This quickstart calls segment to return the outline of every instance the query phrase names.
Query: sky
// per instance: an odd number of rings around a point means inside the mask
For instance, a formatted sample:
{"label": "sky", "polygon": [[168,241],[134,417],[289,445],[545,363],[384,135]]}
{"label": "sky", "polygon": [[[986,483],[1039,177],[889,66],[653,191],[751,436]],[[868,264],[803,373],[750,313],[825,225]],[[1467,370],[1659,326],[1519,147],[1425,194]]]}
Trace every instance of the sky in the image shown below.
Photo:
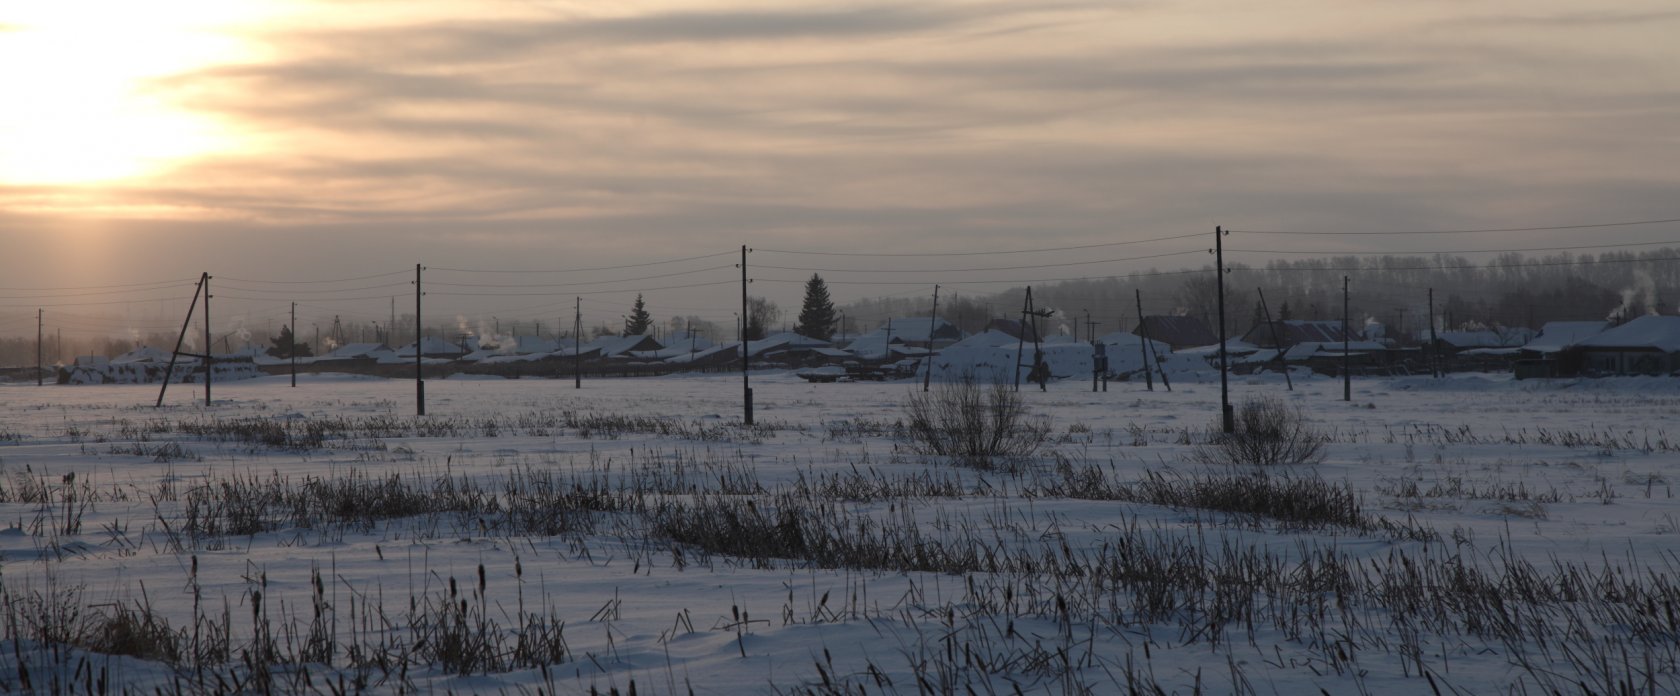
{"label": "sky", "polygon": [[[1009,283],[1202,265],[1216,224],[1239,230],[1436,230],[1680,218],[1680,9],[1671,1],[1277,0],[819,3],[310,0],[57,1],[0,5],[0,239],[0,316],[34,315],[34,307],[158,322],[183,312],[199,272],[215,275],[221,311],[273,318],[296,299],[313,320],[330,311],[375,318],[411,307],[413,265],[426,264],[430,317],[555,317],[582,293],[588,322],[619,317],[640,290],[657,318],[692,313],[728,321],[739,302],[739,247],[752,246],[753,292],[796,308],[802,279],[821,271],[839,300],[927,291],[934,281],[980,293]],[[1451,239],[1463,249],[1680,240],[1674,224]],[[1440,237],[1255,238],[1234,233],[1229,244],[1281,251],[1398,251],[1442,247]],[[805,255],[788,251],[957,254],[1120,243],[1138,244],[1019,255],[887,257]],[[687,260],[599,271],[538,272]]]}

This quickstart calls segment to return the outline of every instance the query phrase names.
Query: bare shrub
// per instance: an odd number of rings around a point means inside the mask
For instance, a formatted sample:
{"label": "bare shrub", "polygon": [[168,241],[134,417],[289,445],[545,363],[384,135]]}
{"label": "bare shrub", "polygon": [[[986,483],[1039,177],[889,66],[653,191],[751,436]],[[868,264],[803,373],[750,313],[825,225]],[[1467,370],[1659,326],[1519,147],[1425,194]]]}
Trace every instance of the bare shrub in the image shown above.
{"label": "bare shrub", "polygon": [[1191,451],[1191,459],[1204,464],[1272,466],[1290,464],[1317,464],[1324,459],[1326,437],[1312,428],[1299,408],[1272,397],[1257,397],[1245,401],[1236,409],[1234,433],[1223,433],[1217,423],[1212,426],[1209,438]]}
{"label": "bare shrub", "polygon": [[906,406],[907,425],[906,432],[913,450],[920,454],[949,457],[960,463],[977,468],[990,469],[1017,463],[1034,455],[1047,439],[1050,427],[1047,419],[1033,417],[1018,394],[1002,383],[979,385],[970,374],[958,381],[941,384],[930,392],[913,393]]}

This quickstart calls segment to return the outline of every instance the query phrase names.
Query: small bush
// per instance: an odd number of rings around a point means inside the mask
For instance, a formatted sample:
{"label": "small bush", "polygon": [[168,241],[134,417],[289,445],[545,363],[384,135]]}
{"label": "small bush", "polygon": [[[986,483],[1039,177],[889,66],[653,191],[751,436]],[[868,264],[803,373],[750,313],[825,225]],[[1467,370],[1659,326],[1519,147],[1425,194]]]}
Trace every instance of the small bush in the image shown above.
{"label": "small bush", "polygon": [[1325,436],[1313,429],[1300,409],[1275,398],[1261,397],[1247,400],[1236,409],[1234,433],[1226,434],[1218,422],[1212,425],[1207,441],[1196,446],[1191,453],[1191,459],[1201,463],[1215,465],[1245,465],[1268,466],[1291,464],[1317,464],[1324,459]]}
{"label": "small bush", "polygon": [[988,469],[1021,461],[1034,455],[1047,439],[1049,431],[1047,419],[1034,419],[1017,393],[1001,382],[982,387],[969,375],[959,381],[941,384],[931,392],[913,393],[906,406],[908,424],[906,432],[913,449],[920,454],[950,457],[960,463],[978,468]]}

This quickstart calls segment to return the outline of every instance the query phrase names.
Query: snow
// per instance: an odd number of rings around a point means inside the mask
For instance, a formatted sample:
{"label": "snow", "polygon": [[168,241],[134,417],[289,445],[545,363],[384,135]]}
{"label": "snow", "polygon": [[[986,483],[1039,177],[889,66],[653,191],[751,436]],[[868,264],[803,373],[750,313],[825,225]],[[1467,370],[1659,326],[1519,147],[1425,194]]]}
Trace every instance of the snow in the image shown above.
{"label": "snow", "polygon": [[1680,352],[1680,316],[1647,315],[1639,317],[1619,326],[1579,342],[1580,346],[1588,348],[1612,348],[1653,349],[1668,353]]}
{"label": "snow", "polygon": [[[957,479],[988,494],[824,502],[837,512],[883,523],[921,524],[929,539],[949,540],[979,529],[990,551],[1016,547],[1077,556],[1113,550],[1131,529],[1182,549],[1219,549],[1222,541],[1291,558],[1309,548],[1371,564],[1430,555],[1486,570],[1512,558],[1545,570],[1560,562],[1631,568],[1618,576],[1671,578],[1680,507],[1672,495],[1680,381],[1669,377],[1514,381],[1507,375],[1354,379],[1352,403],[1341,401],[1342,381],[1302,375],[1288,392],[1280,375],[1232,376],[1232,400],[1269,395],[1300,407],[1331,440],[1326,461],[1306,473],[1351,487],[1373,515],[1430,525],[1443,540],[1427,542],[1334,530],[1310,532],[1190,509],[1016,493],[1034,475],[1052,475],[1056,462],[1047,456],[1025,477],[979,472],[910,454],[901,440],[839,425],[896,421],[920,383],[810,383],[784,371],[751,377],[760,435],[739,435],[741,385],[737,374],[586,380],[452,378],[428,382],[427,417],[413,417],[413,382],[336,374],[266,377],[215,386],[215,405],[203,407],[201,385],[172,386],[166,406],[152,409],[157,385],[0,386],[0,452],[0,561],[8,594],[80,587],[86,607],[145,602],[177,627],[190,627],[195,590],[218,615],[227,602],[235,649],[252,635],[250,591],[260,586],[276,623],[292,618],[300,640],[311,620],[312,570],[319,570],[341,641],[363,627],[350,621],[350,603],[380,601],[393,620],[401,619],[410,597],[434,597],[454,579],[471,595],[482,566],[490,615],[503,624],[522,602],[562,618],[571,659],[551,668],[456,676],[427,663],[409,666],[415,692],[586,693],[636,683],[638,693],[783,693],[841,678],[872,684],[875,669],[900,692],[917,692],[918,665],[940,665],[948,643],[957,656],[952,669],[977,679],[976,692],[1060,693],[1062,682],[1020,660],[992,675],[964,666],[964,654],[1024,656],[1034,646],[1091,662],[1074,673],[1098,693],[1123,693],[1128,663],[1145,670],[1169,692],[1235,691],[1238,676],[1260,693],[1432,693],[1414,665],[1423,664],[1442,693],[1518,692],[1537,683],[1523,659],[1545,670],[1572,670],[1536,650],[1466,633],[1400,632],[1379,611],[1321,592],[1332,614],[1364,619],[1343,633],[1294,636],[1271,624],[1226,627],[1218,642],[1185,632],[1177,621],[1067,624],[1057,619],[1055,578],[1028,574],[1014,587],[1016,608],[1007,610],[991,574],[829,569],[790,561],[758,562],[639,535],[629,516],[604,512],[594,532],[551,535],[511,533],[488,521],[424,515],[356,527],[291,527],[192,543],[178,535],[188,495],[236,477],[304,482],[358,475],[428,481],[444,475],[481,481],[496,491],[513,471],[546,471],[568,482],[664,475],[715,488],[714,461],[750,470],[767,490],[852,473]],[[1056,453],[1131,482],[1150,472],[1200,473],[1185,457],[1219,410],[1218,376],[1202,356],[1164,355],[1174,389],[1146,391],[1140,379],[1089,391],[1089,345],[1044,346],[1053,371],[1072,378],[1019,392],[1028,408],[1050,419]],[[149,431],[146,424],[254,419],[285,423],[370,418],[440,426],[465,419],[473,427],[298,451]],[[512,427],[521,417],[564,413],[633,414],[737,433],[726,439]],[[102,496],[87,506],[78,532],[58,528],[64,506],[19,500],[19,485],[41,481],[57,492],[70,473]],[[174,675],[157,661],[91,655],[89,663],[135,691],[168,690]],[[1632,631],[1627,625],[1564,625],[1561,602],[1544,606],[1530,621],[1557,621],[1574,648]],[[1539,502],[1403,493],[1406,488],[1514,489],[1556,495]],[[0,683],[15,685],[17,653],[39,665],[51,658],[28,641],[0,649]],[[975,342],[936,361],[957,359],[1015,361],[1014,346]],[[1656,692],[1674,693],[1674,666],[1655,645]],[[170,459],[144,453],[173,441],[194,456]],[[315,682],[347,664],[341,651],[333,668],[314,664]],[[1337,649],[1352,655],[1339,668],[1326,662]],[[81,652],[57,666],[68,680]],[[1113,363],[1139,351],[1109,348]],[[1599,444],[1566,445],[1565,432]],[[478,424],[504,418],[494,434]]]}
{"label": "snow", "polygon": [[1585,340],[1602,333],[1610,324],[1605,321],[1556,321],[1544,323],[1538,336],[1523,346],[1522,350],[1543,353],[1555,353],[1573,347]]}

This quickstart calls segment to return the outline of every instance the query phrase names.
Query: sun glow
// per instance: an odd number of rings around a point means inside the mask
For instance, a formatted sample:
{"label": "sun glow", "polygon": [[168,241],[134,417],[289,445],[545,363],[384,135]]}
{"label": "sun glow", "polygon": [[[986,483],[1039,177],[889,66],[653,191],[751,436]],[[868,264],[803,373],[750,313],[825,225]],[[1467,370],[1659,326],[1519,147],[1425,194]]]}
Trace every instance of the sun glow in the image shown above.
{"label": "sun glow", "polygon": [[0,93],[5,107],[0,108],[0,183],[17,185],[89,183],[143,177],[183,160],[231,147],[232,136],[223,124],[175,105],[157,85],[157,79],[201,67],[245,58],[249,50],[238,38],[218,30],[255,19],[259,3],[214,1],[130,2],[123,0],[54,0],[50,2],[10,3],[0,11]]}

